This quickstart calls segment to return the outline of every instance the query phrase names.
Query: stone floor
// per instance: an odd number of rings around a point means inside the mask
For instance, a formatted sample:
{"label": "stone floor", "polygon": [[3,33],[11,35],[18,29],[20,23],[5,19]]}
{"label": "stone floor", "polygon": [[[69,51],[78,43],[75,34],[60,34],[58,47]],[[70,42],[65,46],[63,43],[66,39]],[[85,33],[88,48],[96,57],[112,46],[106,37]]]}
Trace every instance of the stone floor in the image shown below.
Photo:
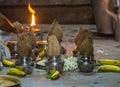
{"label": "stone floor", "polygon": [[[45,75],[45,71],[36,69],[34,69],[33,73],[23,78],[19,78],[21,79],[21,87],[120,87],[120,73],[112,72],[101,73],[95,72],[91,74],[85,74],[78,71],[66,72],[64,72],[58,80],[52,80],[46,79],[44,75]],[[94,40],[94,49],[95,59],[97,60],[102,58],[111,59],[116,59],[120,60],[120,49],[119,47],[120,43],[115,41],[113,38],[114,37],[105,37],[95,36]],[[93,31],[94,32],[96,32],[96,28],[95,25],[90,26],[86,25],[62,25],[63,30],[65,31],[64,34],[64,38],[62,44],[67,50],[67,56],[72,56],[72,51],[75,45],[74,44],[74,36],[77,31],[78,27],[82,26],[83,27],[87,29],[89,29]],[[44,34],[49,29],[49,25],[39,25],[42,30],[44,30]],[[5,74],[7,68],[3,68],[3,71],[0,71],[0,74]],[[97,69],[97,68],[98,67],[94,68]]]}

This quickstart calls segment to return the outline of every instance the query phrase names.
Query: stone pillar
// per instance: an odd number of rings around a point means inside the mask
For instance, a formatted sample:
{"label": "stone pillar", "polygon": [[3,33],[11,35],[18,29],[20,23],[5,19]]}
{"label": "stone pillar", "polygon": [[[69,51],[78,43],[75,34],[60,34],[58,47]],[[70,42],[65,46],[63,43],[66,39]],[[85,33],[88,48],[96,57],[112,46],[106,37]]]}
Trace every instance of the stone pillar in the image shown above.
{"label": "stone pillar", "polygon": [[108,6],[111,6],[109,5],[111,2],[111,0],[95,0],[91,1],[93,2],[93,7],[94,13],[95,21],[99,35],[100,34],[110,35],[113,34],[112,26],[112,22],[111,17],[107,14],[106,9],[112,9]]}

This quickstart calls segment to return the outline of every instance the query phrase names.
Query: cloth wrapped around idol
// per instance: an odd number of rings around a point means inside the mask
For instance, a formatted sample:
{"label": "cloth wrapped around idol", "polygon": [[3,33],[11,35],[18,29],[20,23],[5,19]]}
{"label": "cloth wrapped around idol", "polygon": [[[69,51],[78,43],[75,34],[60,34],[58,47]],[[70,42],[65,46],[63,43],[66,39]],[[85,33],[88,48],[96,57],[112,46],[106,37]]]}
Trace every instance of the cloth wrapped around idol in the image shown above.
{"label": "cloth wrapped around idol", "polygon": [[10,50],[4,42],[0,40],[0,60],[5,59],[10,59],[11,57],[11,55]]}
{"label": "cloth wrapped around idol", "polygon": [[94,53],[93,42],[93,36],[92,32],[89,31],[85,29],[79,28],[74,40],[75,41],[76,49],[74,50],[77,50],[78,54],[78,55],[90,57],[90,56],[93,57],[94,57]]}

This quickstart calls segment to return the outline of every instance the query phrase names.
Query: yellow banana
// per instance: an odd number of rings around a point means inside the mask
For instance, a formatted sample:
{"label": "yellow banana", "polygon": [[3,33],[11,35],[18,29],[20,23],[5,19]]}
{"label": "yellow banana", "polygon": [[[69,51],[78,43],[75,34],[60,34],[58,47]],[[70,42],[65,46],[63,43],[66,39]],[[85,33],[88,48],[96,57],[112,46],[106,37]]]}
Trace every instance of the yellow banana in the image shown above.
{"label": "yellow banana", "polygon": [[25,72],[16,68],[12,68],[8,70],[7,73],[8,75],[21,76],[25,76],[27,74]]}
{"label": "yellow banana", "polygon": [[56,71],[52,74],[51,79],[53,80],[58,79],[60,76],[60,72],[58,71]]}
{"label": "yellow banana", "polygon": [[102,64],[103,65],[113,65],[120,66],[120,60],[107,59],[101,59],[97,61],[99,62],[98,63]]}
{"label": "yellow banana", "polygon": [[17,66],[14,68],[24,71],[24,66],[22,65],[18,65],[20,66]]}
{"label": "yellow banana", "polygon": [[15,63],[11,61],[5,59],[3,60],[2,61],[3,65],[9,67],[14,67],[15,65]]}
{"label": "yellow banana", "polygon": [[43,57],[45,53],[45,50],[44,49],[40,51],[38,55],[40,56],[38,57]]}
{"label": "yellow banana", "polygon": [[98,71],[101,72],[120,72],[120,67],[113,65],[103,65],[99,66],[99,67]]}

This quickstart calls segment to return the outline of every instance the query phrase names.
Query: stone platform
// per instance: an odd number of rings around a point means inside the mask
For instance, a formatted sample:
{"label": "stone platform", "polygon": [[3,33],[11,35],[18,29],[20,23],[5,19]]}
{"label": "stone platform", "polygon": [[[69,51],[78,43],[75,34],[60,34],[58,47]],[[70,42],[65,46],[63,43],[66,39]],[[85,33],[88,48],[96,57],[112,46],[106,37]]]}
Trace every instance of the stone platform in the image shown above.
{"label": "stone platform", "polygon": [[[33,73],[23,78],[19,78],[21,79],[21,87],[120,87],[120,73],[112,72],[101,73],[95,72],[91,74],[87,74],[81,73],[77,70],[77,71],[68,72],[64,72],[58,80],[52,80],[46,79],[44,75],[45,75],[46,72],[42,70],[34,69]],[[94,50],[95,58],[96,60],[104,58],[107,59],[116,59],[120,60],[120,43],[115,41],[113,37],[105,37],[95,36],[93,42],[94,40]],[[96,26],[94,25],[62,25],[64,36],[62,44],[67,50],[67,56],[72,56],[72,51],[75,45],[74,42],[74,35],[76,34],[78,27],[84,27],[82,28],[88,29],[94,32],[96,32]],[[47,32],[49,28],[49,25],[43,25],[45,24],[37,26],[43,30],[40,32],[44,33],[43,36],[45,40],[46,38]],[[7,68],[3,68],[3,71],[0,71],[0,74],[6,74],[6,72]],[[12,40],[14,40],[16,39],[12,37]],[[96,69],[95,71],[97,70],[97,66],[95,69]]]}
{"label": "stone platform", "polygon": [[[67,50],[67,54],[65,54],[71,56],[72,54],[72,50],[73,50],[75,46],[74,41],[74,37],[76,34],[79,27],[83,27],[81,28],[89,30],[94,33],[94,37],[93,41],[95,58],[97,60],[101,58],[120,59],[120,43],[115,41],[114,37],[102,37],[98,35],[97,34],[97,30],[96,25],[84,25],[78,24],[80,25],[71,24],[69,25],[61,25],[61,26],[63,30],[63,39],[62,44]],[[40,37],[42,36],[44,41],[45,39],[46,41],[47,35],[47,33],[49,29],[50,25],[48,24],[39,24],[38,23],[37,28],[41,29],[41,31],[40,36],[37,36],[37,39],[38,41],[42,39]],[[17,36],[13,34],[11,34],[11,39],[12,41],[16,41],[17,40]],[[25,26],[28,26],[28,24],[25,24]]]}

